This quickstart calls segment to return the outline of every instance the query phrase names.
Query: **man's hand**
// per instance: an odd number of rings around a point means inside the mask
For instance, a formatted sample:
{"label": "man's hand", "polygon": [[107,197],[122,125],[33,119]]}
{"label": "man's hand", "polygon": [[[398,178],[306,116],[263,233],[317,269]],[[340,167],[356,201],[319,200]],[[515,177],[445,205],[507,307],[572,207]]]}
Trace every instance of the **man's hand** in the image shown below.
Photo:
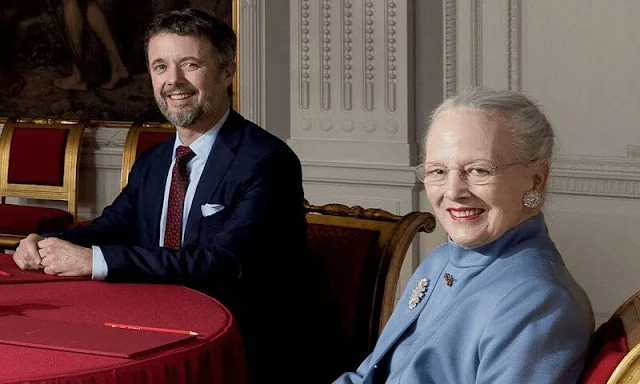
{"label": "man's hand", "polygon": [[13,255],[13,260],[20,269],[25,270],[30,270],[43,268],[40,264],[41,258],[38,249],[38,242],[45,238],[35,234],[31,234],[20,241],[18,247]]}
{"label": "man's hand", "polygon": [[93,253],[92,249],[79,246],[57,238],[52,237],[40,240],[37,244],[41,260],[40,264],[44,267],[44,272],[51,275],[70,276],[91,276],[92,272],[92,263]]}

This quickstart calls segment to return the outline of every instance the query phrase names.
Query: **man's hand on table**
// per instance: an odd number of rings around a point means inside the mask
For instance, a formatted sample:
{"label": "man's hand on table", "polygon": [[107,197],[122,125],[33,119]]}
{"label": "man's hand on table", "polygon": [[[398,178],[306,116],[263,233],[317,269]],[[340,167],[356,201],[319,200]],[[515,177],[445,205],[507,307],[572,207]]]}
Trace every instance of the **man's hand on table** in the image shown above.
{"label": "man's hand on table", "polygon": [[40,264],[41,258],[38,249],[38,242],[44,238],[36,234],[31,234],[20,241],[18,247],[13,255],[13,260],[20,269],[25,270],[30,270],[42,268]]}
{"label": "man's hand on table", "polygon": [[51,237],[39,241],[38,246],[41,259],[40,263],[44,268],[44,272],[51,275],[70,276],[91,276],[92,272],[92,264],[93,252],[91,248],[85,248],[57,238]]}
{"label": "man's hand on table", "polygon": [[19,268],[24,269],[36,269],[43,268],[45,273],[52,275],[69,276],[91,276],[92,272],[92,264],[93,252],[91,248],[82,247],[54,237],[48,238],[44,238],[36,234],[32,234],[22,240],[13,257],[14,261]]}

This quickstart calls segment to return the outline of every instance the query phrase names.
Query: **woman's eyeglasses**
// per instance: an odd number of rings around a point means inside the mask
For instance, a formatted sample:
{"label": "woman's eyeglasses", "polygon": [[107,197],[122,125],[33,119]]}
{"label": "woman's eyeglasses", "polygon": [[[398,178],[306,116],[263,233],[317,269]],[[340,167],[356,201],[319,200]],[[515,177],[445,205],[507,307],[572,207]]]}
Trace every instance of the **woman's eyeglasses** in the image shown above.
{"label": "woman's eyeglasses", "polygon": [[487,162],[473,162],[461,168],[450,168],[441,164],[433,163],[428,163],[414,167],[417,176],[420,181],[427,185],[444,185],[448,175],[451,170],[458,171],[462,180],[469,184],[476,185],[482,185],[488,183],[496,174],[500,170],[515,165],[523,163],[519,162],[514,162],[498,166],[494,166]]}

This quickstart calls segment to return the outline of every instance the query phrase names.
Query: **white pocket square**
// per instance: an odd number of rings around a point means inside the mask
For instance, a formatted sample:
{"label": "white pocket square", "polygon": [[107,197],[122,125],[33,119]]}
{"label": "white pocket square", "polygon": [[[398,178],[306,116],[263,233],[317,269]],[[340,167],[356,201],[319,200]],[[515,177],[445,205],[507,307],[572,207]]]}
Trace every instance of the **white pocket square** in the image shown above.
{"label": "white pocket square", "polygon": [[201,206],[202,217],[207,217],[215,214],[219,212],[225,208],[223,205],[217,204],[205,204]]}

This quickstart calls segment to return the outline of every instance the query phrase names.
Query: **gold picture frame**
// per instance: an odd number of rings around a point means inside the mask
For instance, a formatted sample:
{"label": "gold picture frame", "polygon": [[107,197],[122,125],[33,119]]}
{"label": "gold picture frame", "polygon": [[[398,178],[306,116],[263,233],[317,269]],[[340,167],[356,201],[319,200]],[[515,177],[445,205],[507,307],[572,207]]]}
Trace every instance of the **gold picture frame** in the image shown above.
{"label": "gold picture frame", "polygon": [[[144,28],[155,13],[167,10],[186,7],[199,8],[214,14],[231,24],[235,32],[239,36],[239,0],[158,0],[134,2],[119,0],[44,0],[30,1],[8,0],[0,4],[0,50],[5,54],[0,60],[0,124],[10,118],[81,119],[90,121],[90,125],[129,127],[133,121],[164,122],[155,102],[144,58],[143,40]],[[83,17],[81,56],[73,51],[64,7],[69,4],[77,5]],[[111,89],[107,87],[115,77],[111,69],[114,57],[119,55],[129,75]],[[87,18],[92,17],[99,19],[101,13],[104,17],[116,48],[109,50],[104,38],[104,30],[95,30],[96,21],[88,22]],[[73,67],[83,68],[83,79],[87,89],[73,89],[78,83],[72,82],[69,90],[63,80],[69,78]],[[233,107],[239,110],[239,75],[237,71],[233,84]]]}

